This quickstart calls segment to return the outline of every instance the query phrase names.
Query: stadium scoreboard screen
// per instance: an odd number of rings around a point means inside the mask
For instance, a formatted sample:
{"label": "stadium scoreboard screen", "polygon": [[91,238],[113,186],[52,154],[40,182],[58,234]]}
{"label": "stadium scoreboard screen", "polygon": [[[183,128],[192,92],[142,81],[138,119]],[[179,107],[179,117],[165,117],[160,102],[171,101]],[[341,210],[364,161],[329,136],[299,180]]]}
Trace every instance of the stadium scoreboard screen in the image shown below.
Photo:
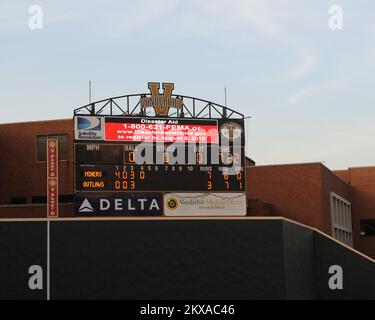
{"label": "stadium scoreboard screen", "polygon": [[[75,186],[76,192],[106,191],[117,192],[217,192],[245,192],[244,155],[244,145],[240,142],[237,148],[232,143],[230,130],[238,129],[240,133],[236,139],[243,139],[243,121],[203,120],[173,120],[173,124],[165,124],[169,119],[153,119],[151,125],[148,118],[116,118],[110,117],[102,119],[94,119],[100,123],[104,120],[105,134],[101,142],[89,141],[76,141],[75,146]],[[229,136],[225,144],[223,130],[228,130]]]}

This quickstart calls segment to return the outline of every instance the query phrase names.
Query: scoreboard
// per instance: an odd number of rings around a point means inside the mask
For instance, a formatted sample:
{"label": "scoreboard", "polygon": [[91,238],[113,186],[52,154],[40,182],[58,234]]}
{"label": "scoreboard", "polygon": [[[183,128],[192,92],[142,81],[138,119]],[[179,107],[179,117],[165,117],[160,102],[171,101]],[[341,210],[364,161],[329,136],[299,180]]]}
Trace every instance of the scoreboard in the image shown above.
{"label": "scoreboard", "polygon": [[[76,167],[75,172],[76,191],[149,191],[177,191],[181,192],[188,191],[200,192],[229,191],[243,192],[245,188],[244,174],[241,165],[242,148],[238,153],[214,151],[212,147],[186,147],[182,161],[178,162],[172,154],[179,150],[169,151],[160,151],[160,163],[136,164],[137,145],[109,144],[75,144]],[[238,165],[234,174],[230,174],[229,166]],[[156,146],[149,146],[153,151],[158,152]],[[219,159],[219,164],[212,161],[214,157]],[[193,159],[192,163],[188,162],[189,155]]]}
{"label": "scoreboard", "polygon": [[75,116],[74,172],[75,193],[80,195],[80,199],[94,195],[98,197],[102,194],[125,196],[135,194],[149,195],[170,193],[195,194],[204,193],[221,194],[244,194],[246,185],[245,180],[244,124],[242,119],[194,119],[178,118],[91,116]]}

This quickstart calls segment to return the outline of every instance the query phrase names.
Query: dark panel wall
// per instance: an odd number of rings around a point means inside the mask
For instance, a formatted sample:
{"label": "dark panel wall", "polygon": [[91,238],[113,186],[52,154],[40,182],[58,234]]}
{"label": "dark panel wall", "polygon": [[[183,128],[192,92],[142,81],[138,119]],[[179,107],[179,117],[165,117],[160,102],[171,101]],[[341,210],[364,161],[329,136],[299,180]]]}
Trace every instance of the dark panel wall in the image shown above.
{"label": "dark panel wall", "polygon": [[53,286],[51,293],[56,300],[67,297],[96,299],[101,298],[131,299],[285,299],[282,240],[282,221],[212,221],[196,220],[162,221],[131,221],[77,222],[53,223],[51,230],[53,235],[52,256],[52,272],[51,279]]}
{"label": "dark panel wall", "polygon": [[[316,275],[315,277],[317,297],[320,299],[375,299],[375,265],[372,261],[368,260],[334,241],[331,240],[319,233],[315,233],[314,237],[315,255],[315,265]],[[343,271],[343,290],[333,290],[329,289],[328,282],[331,276],[328,272],[331,265],[338,265],[342,267]]]}
{"label": "dark panel wall", "polygon": [[[0,222],[0,300],[7,299],[46,299],[46,272],[47,250],[47,222]],[[28,283],[30,276],[28,272],[31,265],[39,265],[43,270],[43,290],[30,290]]]}
{"label": "dark panel wall", "polygon": [[315,280],[314,276],[315,272],[314,263],[314,231],[299,225],[285,221],[284,220],[283,227],[284,262],[285,274],[286,296],[287,299],[312,299],[316,298],[315,289]]}
{"label": "dark panel wall", "polygon": [[[51,299],[315,299],[375,299],[375,263],[313,230],[280,219],[270,220],[239,219],[227,220],[161,220],[66,221],[50,221],[50,248]],[[0,226],[0,299],[46,299],[47,222],[9,222],[1,221]],[[31,265],[40,265],[43,269],[44,286],[42,290],[33,291],[28,288],[28,270]],[[328,270],[331,265],[341,265],[344,273],[344,290],[331,290],[328,286],[329,275]]]}

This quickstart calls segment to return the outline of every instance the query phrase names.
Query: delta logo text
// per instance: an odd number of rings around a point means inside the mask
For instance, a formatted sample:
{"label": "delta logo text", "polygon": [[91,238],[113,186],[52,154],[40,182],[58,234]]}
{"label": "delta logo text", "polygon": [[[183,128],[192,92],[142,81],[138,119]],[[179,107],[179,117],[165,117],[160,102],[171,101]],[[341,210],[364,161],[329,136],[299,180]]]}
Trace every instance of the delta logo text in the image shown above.
{"label": "delta logo text", "polygon": [[117,194],[113,195],[107,194],[90,194],[78,193],[76,196],[76,205],[75,210],[77,215],[86,216],[157,216],[161,216],[163,211],[162,198],[162,194],[145,194],[141,193],[125,194]]}

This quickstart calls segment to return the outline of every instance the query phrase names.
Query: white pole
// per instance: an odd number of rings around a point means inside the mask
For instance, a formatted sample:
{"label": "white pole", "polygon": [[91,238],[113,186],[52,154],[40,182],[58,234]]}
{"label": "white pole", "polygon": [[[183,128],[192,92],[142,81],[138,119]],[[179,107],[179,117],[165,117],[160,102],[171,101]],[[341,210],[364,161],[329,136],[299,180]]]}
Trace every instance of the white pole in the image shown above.
{"label": "white pole", "polygon": [[224,87],[225,97],[225,107],[227,107],[227,89],[228,88]]}
{"label": "white pole", "polygon": [[47,285],[46,283],[47,291],[47,300],[50,300],[50,222],[48,219],[47,224]]}

